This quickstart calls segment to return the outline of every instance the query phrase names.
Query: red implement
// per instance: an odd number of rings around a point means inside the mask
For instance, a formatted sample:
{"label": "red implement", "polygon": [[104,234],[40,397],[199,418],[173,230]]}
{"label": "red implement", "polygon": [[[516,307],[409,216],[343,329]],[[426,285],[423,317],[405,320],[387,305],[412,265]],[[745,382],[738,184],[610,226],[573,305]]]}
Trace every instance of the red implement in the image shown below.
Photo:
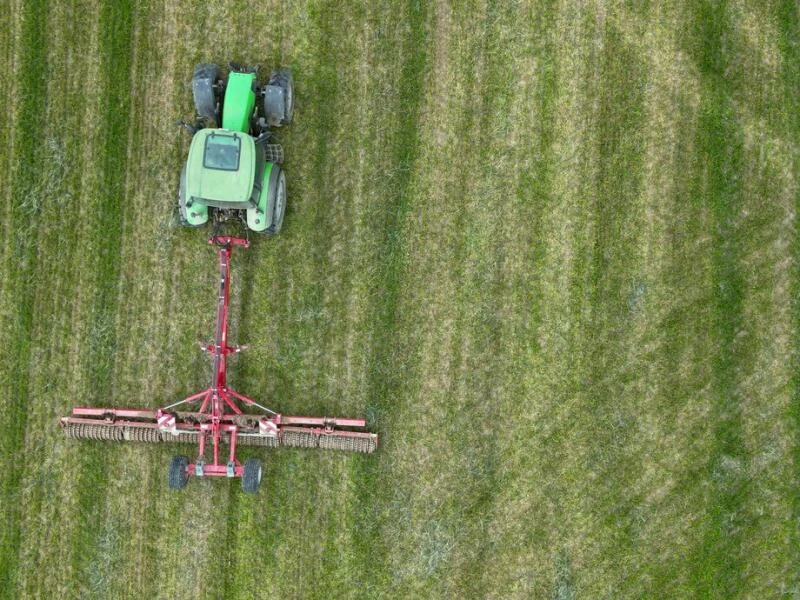
{"label": "red implement", "polygon": [[[183,457],[174,457],[170,472],[170,487],[183,488],[189,476],[220,476],[242,478],[245,491],[256,492],[261,478],[261,462],[250,458],[243,466],[236,458],[237,446],[282,446],[333,449],[369,453],[377,449],[378,435],[364,431],[366,420],[319,417],[284,416],[231,389],[227,384],[227,356],[242,350],[239,346],[229,346],[227,334],[228,326],[231,252],[234,246],[249,247],[249,241],[237,237],[214,236],[208,242],[219,247],[219,282],[215,342],[201,346],[213,359],[213,375],[210,387],[157,410],[74,407],[71,417],[61,418],[61,425],[69,438],[121,441],[191,443],[199,446],[197,461],[191,462]],[[190,408],[197,405],[197,410],[175,411],[180,405]],[[223,445],[229,446],[222,461]],[[211,462],[205,461],[210,446]],[[258,411],[244,413],[243,408]]]}

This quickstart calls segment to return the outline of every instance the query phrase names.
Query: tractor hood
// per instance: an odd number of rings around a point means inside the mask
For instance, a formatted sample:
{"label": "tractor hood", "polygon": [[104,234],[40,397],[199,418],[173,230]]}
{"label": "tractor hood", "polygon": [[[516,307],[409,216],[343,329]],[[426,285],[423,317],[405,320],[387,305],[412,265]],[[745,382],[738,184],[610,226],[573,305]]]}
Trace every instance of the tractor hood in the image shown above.
{"label": "tractor hood", "polygon": [[204,204],[221,208],[247,209],[252,205],[250,200],[256,173],[256,153],[254,141],[248,134],[220,129],[203,129],[196,133],[192,140],[187,163],[186,192],[187,198]]}

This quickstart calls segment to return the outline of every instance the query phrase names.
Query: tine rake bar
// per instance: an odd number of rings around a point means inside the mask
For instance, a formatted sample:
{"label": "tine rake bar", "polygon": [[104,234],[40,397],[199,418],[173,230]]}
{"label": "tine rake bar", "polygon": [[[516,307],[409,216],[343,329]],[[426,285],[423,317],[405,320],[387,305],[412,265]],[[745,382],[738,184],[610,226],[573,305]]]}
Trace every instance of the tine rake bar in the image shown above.
{"label": "tine rake bar", "polygon": [[[163,408],[151,410],[77,407],[73,409],[71,416],[62,418],[60,423],[67,438],[99,441],[191,444],[198,445],[197,460],[192,463],[182,456],[174,457],[170,470],[170,486],[177,489],[184,487],[190,476],[218,476],[242,478],[243,489],[249,492],[257,491],[261,478],[261,462],[251,458],[242,465],[236,458],[236,446],[315,448],[363,453],[371,453],[377,449],[378,435],[365,431],[366,421],[362,419],[291,416],[282,415],[263,406],[227,386],[227,357],[244,349],[228,344],[228,328],[230,277],[230,257],[234,246],[249,247],[249,241],[240,238],[214,235],[208,243],[219,246],[219,282],[215,341],[201,347],[213,358],[213,375],[210,387]],[[197,407],[185,412],[174,410],[179,407]],[[223,456],[222,445],[229,446]],[[211,454],[211,462],[206,461],[206,454]]]}

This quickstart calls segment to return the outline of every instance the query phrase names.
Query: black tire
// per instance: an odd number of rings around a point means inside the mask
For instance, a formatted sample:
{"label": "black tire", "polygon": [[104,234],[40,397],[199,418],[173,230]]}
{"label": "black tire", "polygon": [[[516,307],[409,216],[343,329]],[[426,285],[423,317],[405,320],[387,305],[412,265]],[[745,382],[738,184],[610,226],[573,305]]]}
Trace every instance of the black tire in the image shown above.
{"label": "black tire", "polygon": [[210,64],[200,64],[195,66],[193,76],[192,84],[193,98],[197,115],[204,119],[212,121],[215,123],[219,123],[218,114],[219,94],[216,87],[218,75],[218,69],[216,65]]}
{"label": "black tire", "polygon": [[272,214],[272,219],[269,226],[264,230],[264,234],[272,236],[276,235],[280,232],[285,215],[287,199],[285,175],[281,167],[274,165],[270,177],[267,202],[268,214]]}
{"label": "black tire", "polygon": [[294,96],[293,87],[293,78],[290,70],[284,68],[273,71],[267,85],[279,87],[283,90],[283,103],[282,110],[277,110],[271,105],[271,101],[267,93],[265,94],[264,103],[264,111],[268,123],[273,126],[278,126],[287,125],[291,123],[293,115],[293,100]]}
{"label": "black tire", "polygon": [[260,460],[254,458],[250,458],[244,464],[242,480],[242,488],[245,493],[256,493],[260,486],[262,475],[262,464]]}
{"label": "black tire", "polygon": [[185,488],[188,482],[189,477],[188,472],[189,459],[187,457],[178,455],[173,457],[169,470],[169,488],[173,490],[180,490]]}

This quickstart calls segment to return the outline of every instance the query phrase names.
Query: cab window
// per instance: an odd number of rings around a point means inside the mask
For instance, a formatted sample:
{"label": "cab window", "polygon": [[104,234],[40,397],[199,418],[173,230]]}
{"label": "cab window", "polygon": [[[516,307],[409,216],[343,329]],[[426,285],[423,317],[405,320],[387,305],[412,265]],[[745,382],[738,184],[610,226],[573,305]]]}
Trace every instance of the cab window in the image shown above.
{"label": "cab window", "polygon": [[241,142],[239,136],[233,135],[225,135],[211,134],[206,138],[205,143],[203,163],[204,167],[214,169],[229,171],[234,171],[238,170],[239,164]]}

